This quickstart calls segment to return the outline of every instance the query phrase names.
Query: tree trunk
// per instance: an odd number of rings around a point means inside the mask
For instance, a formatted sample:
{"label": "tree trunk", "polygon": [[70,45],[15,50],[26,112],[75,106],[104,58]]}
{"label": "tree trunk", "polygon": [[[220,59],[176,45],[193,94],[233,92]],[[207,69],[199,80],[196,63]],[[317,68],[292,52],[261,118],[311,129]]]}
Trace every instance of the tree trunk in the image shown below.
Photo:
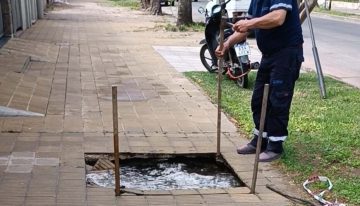
{"label": "tree trunk", "polygon": [[[305,6],[305,2],[304,2],[305,0],[301,1],[301,2],[299,6],[299,14],[301,22],[302,23],[304,22],[307,17],[306,12]],[[317,4],[317,0],[306,0],[307,2],[309,7],[309,13],[311,13],[313,9],[314,9]]]}
{"label": "tree trunk", "polygon": [[147,9],[150,7],[150,0],[141,0],[141,8],[146,10]]}
{"label": "tree trunk", "polygon": [[193,22],[192,19],[192,0],[179,0],[178,11],[177,26],[183,25],[190,24]]}
{"label": "tree trunk", "polygon": [[149,7],[150,14],[155,15],[162,15],[162,11],[160,3],[160,0],[150,0],[150,9]]}

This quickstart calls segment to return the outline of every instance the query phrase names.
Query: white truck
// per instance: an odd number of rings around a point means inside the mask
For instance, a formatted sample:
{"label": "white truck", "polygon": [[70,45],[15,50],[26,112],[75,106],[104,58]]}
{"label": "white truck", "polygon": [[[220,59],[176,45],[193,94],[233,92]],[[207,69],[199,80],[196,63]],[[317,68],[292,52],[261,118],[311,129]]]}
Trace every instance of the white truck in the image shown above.
{"label": "white truck", "polygon": [[[230,2],[226,4],[226,9],[228,12],[229,19],[230,18],[232,18],[235,13],[238,16],[242,16],[247,14],[250,4],[251,0],[230,0]],[[219,4],[220,0],[208,0],[214,2],[215,4]],[[224,1],[227,2],[227,0]]]}
{"label": "white truck", "polygon": [[226,9],[228,12],[229,18],[232,18],[234,14],[238,16],[248,15],[247,14],[250,4],[251,0],[230,0],[230,2],[226,5]]}

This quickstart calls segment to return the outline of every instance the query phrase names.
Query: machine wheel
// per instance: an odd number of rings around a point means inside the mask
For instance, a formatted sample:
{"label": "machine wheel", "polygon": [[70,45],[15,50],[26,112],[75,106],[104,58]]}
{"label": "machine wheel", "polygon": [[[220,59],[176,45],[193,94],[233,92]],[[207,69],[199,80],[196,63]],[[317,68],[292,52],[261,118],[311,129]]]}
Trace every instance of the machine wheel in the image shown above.
{"label": "machine wheel", "polygon": [[200,52],[200,59],[202,63],[207,70],[208,71],[211,73],[213,73],[217,71],[217,69],[214,69],[214,66],[212,62],[212,58],[209,52],[207,44],[205,44],[201,47]]}
{"label": "machine wheel", "polygon": [[247,88],[248,86],[248,76],[247,74],[242,77],[236,80],[236,84],[240,87],[243,88]]}
{"label": "machine wheel", "polygon": [[253,70],[258,70],[260,66],[260,63],[258,62],[254,62],[253,64],[252,62],[250,68]]}

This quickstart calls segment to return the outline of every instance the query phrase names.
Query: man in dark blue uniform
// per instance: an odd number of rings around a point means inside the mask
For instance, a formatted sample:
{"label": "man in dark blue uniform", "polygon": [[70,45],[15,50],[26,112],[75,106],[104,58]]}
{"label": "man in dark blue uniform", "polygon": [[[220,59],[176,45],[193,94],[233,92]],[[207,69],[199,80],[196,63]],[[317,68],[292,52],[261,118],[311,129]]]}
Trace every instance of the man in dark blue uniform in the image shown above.
{"label": "man in dark blue uniform", "polygon": [[283,152],[283,143],[288,135],[287,125],[288,127],[289,114],[295,83],[299,76],[299,72],[303,58],[303,48],[302,50],[303,39],[301,25],[299,18],[299,14],[297,0],[252,0],[248,12],[252,19],[238,21],[233,27],[235,33],[227,39],[222,48],[218,47],[216,51],[217,56],[222,57],[227,50],[236,43],[245,39],[250,29],[254,29],[258,47],[262,53],[262,57],[255,84],[251,102],[251,106],[255,128],[254,129],[254,136],[250,143],[244,145],[237,149],[238,154],[254,154],[256,151],[257,140],[259,132],[260,117],[264,85],[270,83],[270,89],[265,127],[263,135],[262,148],[262,152],[259,158],[259,162],[268,162],[279,158]]}

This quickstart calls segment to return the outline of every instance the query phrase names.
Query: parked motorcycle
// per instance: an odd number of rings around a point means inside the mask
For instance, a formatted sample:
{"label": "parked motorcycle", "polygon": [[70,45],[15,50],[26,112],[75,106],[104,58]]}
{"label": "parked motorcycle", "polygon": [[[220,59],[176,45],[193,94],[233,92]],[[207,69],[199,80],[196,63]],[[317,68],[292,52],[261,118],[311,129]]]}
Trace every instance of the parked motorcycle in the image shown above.
{"label": "parked motorcycle", "polygon": [[[205,13],[205,19],[206,23],[205,30],[205,38],[199,42],[203,45],[200,50],[200,57],[201,61],[204,66],[210,73],[214,73],[218,71],[217,58],[215,54],[215,50],[219,44],[219,39],[221,18],[221,10],[226,8],[226,4],[231,1],[230,0],[220,5],[215,3],[211,1],[207,4],[205,9],[203,8],[199,8],[199,13]],[[248,43],[244,40],[243,42],[239,42],[229,49],[228,53],[224,57],[224,64],[223,73],[227,75],[232,80],[236,81],[237,85],[243,88],[247,88],[248,84],[248,72],[252,69],[256,69],[260,66],[258,62],[250,63],[249,57],[250,53],[250,48]],[[226,39],[235,32],[230,28],[224,29],[224,39]],[[227,18],[226,22],[227,25],[231,25],[232,18]]]}

